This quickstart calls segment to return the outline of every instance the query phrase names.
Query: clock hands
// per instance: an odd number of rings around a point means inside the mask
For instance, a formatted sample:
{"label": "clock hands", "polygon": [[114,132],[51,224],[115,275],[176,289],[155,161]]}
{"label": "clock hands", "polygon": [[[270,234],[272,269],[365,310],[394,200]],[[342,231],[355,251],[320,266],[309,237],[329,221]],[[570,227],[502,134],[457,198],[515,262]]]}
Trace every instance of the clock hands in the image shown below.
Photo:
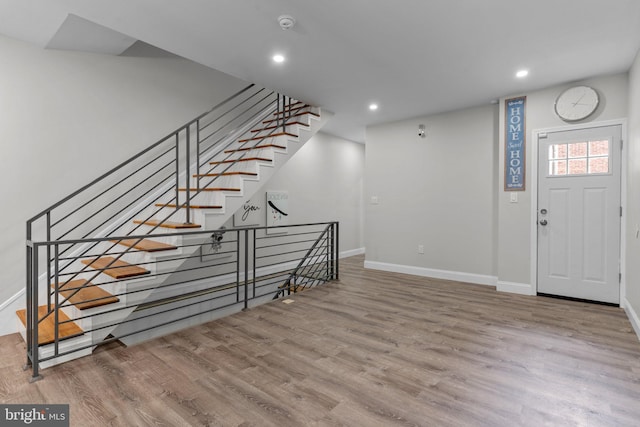
{"label": "clock hands", "polygon": [[582,95],[576,102],[572,103],[575,108],[578,105],[587,105],[585,104],[581,104],[580,102],[584,97],[587,94],[583,93]]}

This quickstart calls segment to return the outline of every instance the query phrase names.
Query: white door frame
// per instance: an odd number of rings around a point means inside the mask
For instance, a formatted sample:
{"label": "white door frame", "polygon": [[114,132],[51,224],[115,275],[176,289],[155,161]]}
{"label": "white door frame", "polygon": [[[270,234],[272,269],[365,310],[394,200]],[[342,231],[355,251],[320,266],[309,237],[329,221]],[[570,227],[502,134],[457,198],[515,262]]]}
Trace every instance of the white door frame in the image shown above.
{"label": "white door frame", "polygon": [[622,118],[605,121],[538,129],[534,129],[531,134],[531,142],[532,148],[531,152],[530,181],[531,198],[530,235],[531,283],[532,295],[537,294],[537,280],[538,228],[537,224],[538,212],[538,172],[539,168],[538,149],[538,141],[541,134],[564,131],[568,131],[609,126],[621,126],[621,136],[623,141],[623,148],[621,154],[621,203],[623,210],[620,232],[620,271],[622,275],[620,283],[620,307],[626,299],[625,266],[626,232],[627,171],[627,119]]}

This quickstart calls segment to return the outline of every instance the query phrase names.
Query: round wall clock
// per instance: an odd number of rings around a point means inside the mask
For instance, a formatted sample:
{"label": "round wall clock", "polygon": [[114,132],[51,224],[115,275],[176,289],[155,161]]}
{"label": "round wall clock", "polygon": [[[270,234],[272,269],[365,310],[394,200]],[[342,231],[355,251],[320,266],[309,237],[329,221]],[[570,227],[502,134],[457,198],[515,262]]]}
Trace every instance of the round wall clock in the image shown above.
{"label": "round wall clock", "polygon": [[573,122],[585,119],[595,112],[599,104],[599,97],[596,90],[587,86],[576,86],[567,89],[558,96],[555,105],[555,112],[563,121]]}

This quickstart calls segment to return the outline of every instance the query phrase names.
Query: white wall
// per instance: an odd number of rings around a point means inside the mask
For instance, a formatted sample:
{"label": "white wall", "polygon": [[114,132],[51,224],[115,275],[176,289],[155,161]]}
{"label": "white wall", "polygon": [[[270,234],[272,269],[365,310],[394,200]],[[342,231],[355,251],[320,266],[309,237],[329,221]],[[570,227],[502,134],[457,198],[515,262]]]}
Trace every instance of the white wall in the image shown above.
{"label": "white wall", "polygon": [[[3,202],[0,219],[0,335],[15,331],[15,309],[24,305],[24,295],[10,304],[9,299],[25,287],[25,224],[28,219],[216,104],[247,84],[235,78],[182,59],[117,57],[84,53],[43,50],[15,40],[0,36],[0,49],[3,53],[3,65],[0,69],[0,140],[2,144],[0,198]],[[295,222],[318,222],[337,220],[341,223],[340,250],[356,252],[362,249],[362,195],[364,160],[364,146],[324,134],[317,134],[269,181],[264,190],[288,190],[290,194],[290,210]]]}
{"label": "white wall", "polygon": [[0,35],[2,62],[0,69],[0,201],[0,306],[25,286],[25,222],[31,217],[172,131],[194,117],[210,108],[247,84],[227,75],[179,58],[144,58],[118,57],[85,53],[44,50]]}
{"label": "white wall", "polygon": [[628,156],[627,219],[627,238],[626,271],[625,281],[626,285],[626,295],[625,308],[635,326],[636,332],[640,337],[640,290],[640,246],[640,240],[636,234],[636,230],[640,225],[640,98],[640,51],[629,73],[628,147],[629,151]]}
{"label": "white wall", "polygon": [[340,222],[340,251],[353,251],[363,248],[362,218],[364,165],[365,161],[365,145],[318,132],[289,162],[284,165],[265,186],[264,190],[287,190],[289,194],[289,210],[294,223],[322,222],[335,220]]}
{"label": "white wall", "polygon": [[[531,130],[567,125],[554,114],[554,102],[559,93],[573,84],[587,84],[597,89],[601,96],[600,108],[586,122],[627,118],[628,109],[628,75],[624,73],[600,77],[502,98],[498,106],[487,106],[368,127],[365,172],[365,239],[367,266],[429,276],[459,279],[477,283],[498,284],[498,289],[527,293],[531,292],[531,225],[533,220],[531,209],[531,182],[527,181],[527,190],[518,194],[518,203],[510,203],[510,193],[504,191],[504,100],[514,96],[527,95],[526,125],[527,129],[527,180],[531,180],[532,154]],[[428,137],[424,140],[417,136],[418,125],[422,123],[426,124]],[[417,254],[419,244],[425,245],[425,255]],[[378,197],[378,204],[370,203],[373,196]]]}
{"label": "white wall", "polygon": [[609,76],[604,76],[560,86],[552,87],[537,91],[509,96],[500,100],[499,146],[504,147],[504,99],[526,94],[526,122],[527,138],[526,157],[527,179],[527,190],[519,193],[519,203],[509,203],[510,192],[502,191],[504,184],[504,149],[500,148],[498,166],[500,179],[498,205],[498,281],[499,289],[501,284],[518,286],[531,291],[531,223],[537,219],[531,216],[531,169],[534,164],[532,157],[532,130],[556,127],[567,125],[554,114],[555,99],[567,87],[577,84],[584,84],[595,88],[600,93],[601,101],[597,111],[583,122],[591,122],[627,118],[628,96],[628,78],[626,73]]}
{"label": "white wall", "polygon": [[[355,253],[362,252],[364,243],[362,226],[363,210],[363,183],[365,156],[365,145],[353,142],[320,132],[314,136],[285,164],[275,174],[251,200],[262,209],[259,216],[261,226],[266,225],[265,208],[265,191],[287,191],[289,195],[288,205],[290,224],[340,221],[340,252]],[[231,228],[234,223],[230,222],[225,225]]]}
{"label": "white wall", "polygon": [[[491,283],[495,274],[495,226],[497,186],[496,143],[497,106],[489,105],[465,110],[367,127],[366,135],[365,196],[365,239],[367,267],[386,269],[486,283]],[[419,124],[426,124],[427,138],[420,138],[417,134]],[[418,254],[418,245],[424,245],[424,254]],[[378,203],[372,203],[372,197],[377,197]]]}

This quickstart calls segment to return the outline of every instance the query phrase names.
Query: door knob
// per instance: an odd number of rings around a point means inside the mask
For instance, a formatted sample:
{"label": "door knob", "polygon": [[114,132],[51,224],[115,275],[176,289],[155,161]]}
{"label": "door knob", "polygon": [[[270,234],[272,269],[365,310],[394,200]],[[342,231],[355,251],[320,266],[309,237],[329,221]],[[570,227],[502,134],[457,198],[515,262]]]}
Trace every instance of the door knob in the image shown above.
{"label": "door knob", "polygon": [[540,221],[539,220],[539,224],[543,226],[546,226],[548,222],[546,221],[548,220],[544,219]]}

